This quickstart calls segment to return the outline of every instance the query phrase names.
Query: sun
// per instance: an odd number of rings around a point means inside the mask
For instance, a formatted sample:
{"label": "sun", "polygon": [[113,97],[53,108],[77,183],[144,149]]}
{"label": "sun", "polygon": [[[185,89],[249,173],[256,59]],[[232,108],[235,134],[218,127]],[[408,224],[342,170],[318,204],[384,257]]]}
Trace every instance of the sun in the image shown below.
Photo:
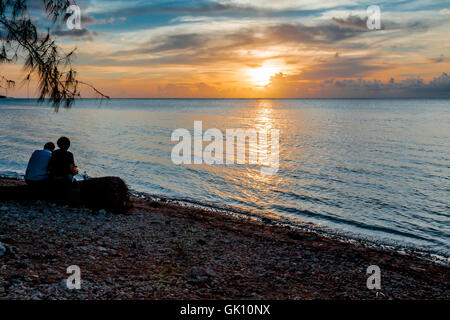
{"label": "sun", "polygon": [[270,83],[270,81],[271,77],[278,73],[279,69],[275,67],[271,67],[263,66],[264,67],[255,68],[250,70],[249,73],[251,82],[259,86],[265,86]]}

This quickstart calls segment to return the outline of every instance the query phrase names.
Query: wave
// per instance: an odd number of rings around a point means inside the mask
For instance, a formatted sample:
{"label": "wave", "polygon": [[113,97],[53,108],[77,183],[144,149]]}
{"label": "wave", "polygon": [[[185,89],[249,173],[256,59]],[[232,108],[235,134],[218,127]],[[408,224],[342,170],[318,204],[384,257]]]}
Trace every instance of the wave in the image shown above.
{"label": "wave", "polygon": [[9,178],[20,179],[24,179],[24,172],[20,172],[14,171],[4,170],[6,171],[0,171],[0,178]]}

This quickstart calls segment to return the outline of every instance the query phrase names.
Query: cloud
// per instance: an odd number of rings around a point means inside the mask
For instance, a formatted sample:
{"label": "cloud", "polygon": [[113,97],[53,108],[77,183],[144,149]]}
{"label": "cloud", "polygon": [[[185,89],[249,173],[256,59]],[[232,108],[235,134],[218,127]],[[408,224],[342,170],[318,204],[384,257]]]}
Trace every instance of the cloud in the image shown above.
{"label": "cloud", "polygon": [[166,35],[155,38],[150,42],[143,45],[138,49],[130,50],[119,51],[114,53],[113,56],[117,56],[128,55],[154,53],[159,53],[176,50],[182,50],[194,48],[199,48],[204,45],[208,43],[210,39],[207,35],[196,34],[194,33],[190,33],[188,34],[180,34]]}
{"label": "cloud", "polygon": [[358,92],[361,94],[375,94],[379,96],[393,96],[416,97],[450,97],[450,77],[447,73],[443,73],[439,76],[434,78],[427,83],[422,78],[412,78],[399,81],[401,82],[396,82],[393,77],[389,82],[384,82],[377,80],[364,80],[360,79],[356,80],[344,80],[334,81],[334,86],[347,89],[350,91]]}
{"label": "cloud", "polygon": [[[247,14],[256,15],[254,14],[270,13],[266,10],[248,6],[244,6],[232,4],[210,3],[200,2],[200,4],[194,5],[179,5],[172,4],[168,5],[160,4],[134,5],[111,10],[98,10],[96,13],[106,14],[114,16],[128,16],[151,15],[171,14],[176,15],[196,15],[207,14],[211,15],[224,14]],[[104,7],[108,9],[108,6]]]}
{"label": "cloud", "polygon": [[79,29],[72,29],[74,30],[66,29],[61,28],[63,27],[59,27],[52,31],[52,35],[54,35],[60,37],[68,37],[72,39],[73,40],[86,40],[91,41],[93,40],[93,36],[97,36],[98,34],[99,33],[89,31],[89,30],[85,28]]}
{"label": "cloud", "polygon": [[411,78],[397,81],[393,78],[386,82],[378,80],[353,79],[339,80],[326,80],[319,82],[299,82],[282,73],[278,73],[271,78],[271,83],[262,90],[256,90],[251,87],[225,87],[204,82],[190,83],[178,83],[158,84],[152,83],[147,93],[148,97],[166,98],[170,97],[175,98],[450,98],[450,77],[446,72],[427,82],[420,78]]}
{"label": "cloud", "polygon": [[222,90],[213,86],[208,85],[204,83],[195,83],[193,84],[175,84],[159,85],[154,95],[162,98],[174,97],[185,98],[213,98],[227,94]]}
{"label": "cloud", "polygon": [[[151,37],[146,41],[133,48],[115,51],[105,54],[100,59],[91,55],[89,64],[120,66],[147,66],[178,65],[198,67],[209,65],[222,65],[234,63],[249,67],[261,66],[268,59],[276,59],[283,60],[286,65],[302,64],[301,72],[298,77],[304,80],[319,80],[329,78],[346,78],[367,76],[374,72],[384,70],[394,66],[389,61],[383,58],[386,52],[370,50],[370,46],[376,44],[373,38],[380,34],[361,27],[365,24],[365,20],[356,16],[350,16],[344,19],[330,19],[314,25],[307,25],[299,23],[278,23],[246,26],[232,30],[215,26],[209,30],[195,25],[184,28],[177,28],[170,32],[160,33]],[[323,56],[335,55],[337,50],[342,51],[332,60],[311,61],[314,57],[314,53],[305,54],[314,50],[324,52]],[[277,47],[285,49],[270,55],[256,55],[251,52],[265,52]],[[366,34],[370,34],[370,41],[363,41]],[[365,53],[357,52],[364,49]]]}
{"label": "cloud", "polygon": [[298,82],[292,77],[287,76],[283,74],[278,74],[271,79],[271,83],[266,87],[267,95],[275,98],[280,97],[300,98],[304,97],[315,98],[450,98],[450,76],[444,72],[439,76],[434,78],[427,82],[420,78],[410,78],[398,81],[393,78],[386,82],[376,79],[370,80],[360,79],[325,80],[319,83],[305,82]]}
{"label": "cloud", "polygon": [[450,58],[445,56],[442,53],[440,56],[436,58],[432,58],[431,61],[437,63],[445,62],[449,62],[450,60]]}
{"label": "cloud", "polygon": [[364,31],[340,26],[333,23],[325,23],[315,26],[308,26],[301,24],[293,24],[283,23],[283,24],[255,27],[246,27],[233,31],[227,32],[223,31],[217,32],[189,33],[163,34],[152,38],[135,49],[123,50],[115,52],[110,56],[127,56],[139,54],[161,54],[170,53],[174,54],[174,51],[179,51],[180,55],[177,60],[179,63],[182,55],[191,56],[192,52],[185,49],[190,49],[198,53],[197,56],[201,61],[207,56],[222,57],[226,59],[235,56],[234,51],[239,49],[246,50],[277,45],[318,45],[325,46],[332,45],[340,41],[356,37]]}
{"label": "cloud", "polygon": [[270,0],[197,0],[195,1],[154,1],[144,4],[140,1],[121,1],[104,4],[100,6],[103,2],[99,2],[95,5],[89,7],[87,12],[92,13],[118,16],[165,15],[176,15],[180,16],[187,15],[195,16],[197,15],[220,16],[251,16],[260,17],[262,16],[271,17],[288,15],[294,13],[301,15],[306,15],[315,14],[320,11],[335,7],[344,7],[348,5],[355,5],[355,0],[343,0],[336,2],[336,0],[323,0],[319,1],[315,0],[280,0],[276,1]]}
{"label": "cloud", "polygon": [[99,21],[95,18],[91,16],[85,15],[81,15],[81,24],[84,25],[88,25],[97,24],[98,22]]}
{"label": "cloud", "polygon": [[[89,15],[83,19],[83,27],[102,24],[94,29],[102,32],[95,43],[77,44],[81,49],[76,62],[90,74],[103,71],[107,82],[116,77],[133,87],[139,81],[144,96],[147,85],[151,86],[151,95],[185,97],[272,97],[350,97],[407,96],[432,94],[443,95],[437,88],[446,87],[445,76],[429,81],[429,77],[449,69],[448,49],[444,41],[448,24],[444,4],[428,6],[421,0],[402,4],[382,2],[382,31],[370,31],[366,25],[366,4],[358,0],[339,1],[287,0],[200,0],[196,1],[176,0],[169,1],[156,0],[149,2],[138,0],[107,2],[103,0],[91,1],[93,10],[85,10]],[[259,88],[252,88],[251,68],[273,65],[282,71],[263,92]],[[75,35],[60,31],[61,35],[78,39],[90,36],[86,30]],[[118,24],[111,17],[128,17],[126,23]],[[391,83],[384,78],[387,73],[398,80]]]}
{"label": "cloud", "polygon": [[[433,23],[429,21],[405,21],[400,23],[385,19],[381,19],[381,30],[404,30],[409,32],[416,31],[424,31],[428,30]],[[364,31],[369,31],[367,24],[367,17],[362,18],[358,16],[354,15],[350,15],[346,18],[339,18],[333,17],[332,21],[342,27],[347,28]]]}
{"label": "cloud", "polygon": [[300,80],[317,80],[330,79],[343,78],[362,77],[375,71],[386,70],[390,68],[390,66],[384,62],[382,63],[377,63],[374,57],[342,57],[338,55],[331,60],[321,62],[317,64],[313,64],[301,71],[301,73],[293,78]]}
{"label": "cloud", "polygon": [[210,21],[214,18],[206,16],[205,16],[180,16],[170,20],[170,23],[180,23],[199,22]]}
{"label": "cloud", "polygon": [[153,55],[157,54],[161,56],[147,57],[148,61],[154,59],[159,60],[174,61],[171,57],[162,58],[161,55],[177,55],[176,64],[183,62],[183,55],[191,62],[196,63],[191,54],[196,53],[199,62],[210,61],[210,57],[221,58],[229,61],[237,55],[237,51],[264,49],[273,46],[282,46],[302,49],[307,46],[310,50],[314,48],[320,50],[327,49],[334,50],[338,49],[353,50],[368,49],[372,45],[378,45],[374,37],[394,38],[405,37],[404,32],[421,31],[426,30],[427,25],[422,22],[394,23],[386,20],[384,27],[389,30],[396,30],[400,32],[388,34],[381,32],[374,32],[368,29],[364,18],[357,16],[351,15],[346,18],[334,18],[311,25],[299,23],[288,23],[284,22],[266,23],[258,25],[252,24],[233,30],[211,28],[207,28],[208,23],[197,25],[191,25],[187,27],[174,29],[175,31],[153,36],[147,41],[140,44],[135,48],[121,50],[111,54],[110,57],[138,55]]}
{"label": "cloud", "polygon": [[106,24],[110,24],[120,21],[122,22],[127,20],[127,18],[125,17],[121,17],[117,18],[115,17],[111,17],[107,19],[106,18],[100,19],[98,19],[94,17],[86,15],[82,15],[81,18],[81,24],[84,25],[93,25]]}
{"label": "cloud", "polygon": [[367,18],[363,19],[358,16],[354,16],[350,15],[346,19],[334,18],[333,16],[332,20],[337,24],[342,27],[355,29],[358,30],[367,30]]}

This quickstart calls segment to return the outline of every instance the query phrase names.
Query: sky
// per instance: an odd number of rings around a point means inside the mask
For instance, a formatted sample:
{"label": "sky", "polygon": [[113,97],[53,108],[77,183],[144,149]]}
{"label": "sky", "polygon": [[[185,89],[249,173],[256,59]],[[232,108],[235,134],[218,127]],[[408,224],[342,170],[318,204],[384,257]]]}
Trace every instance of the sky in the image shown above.
{"label": "sky", "polygon": [[[65,24],[53,27],[53,35],[66,51],[77,48],[75,62],[79,78],[92,84],[104,93],[116,98],[313,98],[450,97],[450,1],[414,0],[410,1],[308,0],[176,0],[172,1],[110,0],[77,1],[82,13],[81,30],[69,30]],[[374,4],[380,8],[380,29],[369,30],[366,20],[374,18],[366,9]],[[9,95],[19,97],[34,97],[33,83],[30,87],[22,86],[12,90]],[[23,75],[20,64],[1,67],[19,79]],[[90,91],[82,89],[83,96],[90,97]]]}

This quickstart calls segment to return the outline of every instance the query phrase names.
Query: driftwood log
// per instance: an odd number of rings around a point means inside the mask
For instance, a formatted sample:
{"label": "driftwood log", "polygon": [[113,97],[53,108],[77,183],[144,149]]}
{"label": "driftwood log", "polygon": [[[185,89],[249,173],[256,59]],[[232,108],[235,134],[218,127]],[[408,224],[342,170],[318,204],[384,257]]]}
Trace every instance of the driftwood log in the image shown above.
{"label": "driftwood log", "polygon": [[46,187],[32,187],[27,185],[7,186],[0,186],[0,200],[13,200],[17,201],[26,200],[44,200],[72,206],[83,206],[95,209],[103,209],[117,213],[122,213],[127,211],[131,206],[129,189],[125,182],[121,178],[115,177],[105,177],[101,178],[93,178],[88,180],[75,182],[71,184],[63,183],[56,183],[50,184]]}

